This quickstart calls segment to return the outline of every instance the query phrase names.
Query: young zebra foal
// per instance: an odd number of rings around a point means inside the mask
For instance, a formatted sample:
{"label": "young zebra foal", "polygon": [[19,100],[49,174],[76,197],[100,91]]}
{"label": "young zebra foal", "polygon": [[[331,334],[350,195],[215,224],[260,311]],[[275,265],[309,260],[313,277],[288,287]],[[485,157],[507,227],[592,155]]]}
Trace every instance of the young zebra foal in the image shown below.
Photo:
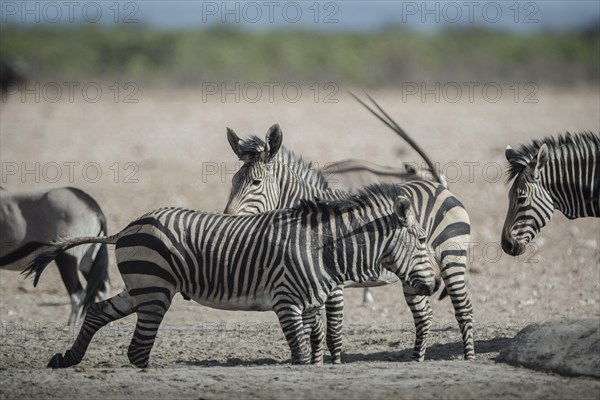
{"label": "young zebra foal", "polygon": [[83,237],[56,243],[44,250],[26,271],[30,274],[35,273],[35,285],[46,265],[59,254],[68,249],[86,243],[116,244],[116,258],[126,289],[118,295],[90,307],[75,343],[64,355],[56,354],[49,363],[49,367],[62,368],[79,364],[93,335],[104,325],[133,313],[137,314],[137,324],[128,352],[129,361],[137,367],[146,367],[159,326],[176,292],[205,305],[226,310],[275,311],[291,351],[292,364],[308,364],[312,359],[303,331],[303,315],[316,312],[323,304],[332,290],[347,280],[361,282],[379,276],[382,266],[392,272],[421,295],[432,295],[439,283],[427,254],[424,231],[416,221],[408,200],[386,186],[373,186],[354,196],[335,201],[304,201],[296,208],[246,216],[234,216],[172,208],[156,210],[134,221],[118,234],[108,237]]}

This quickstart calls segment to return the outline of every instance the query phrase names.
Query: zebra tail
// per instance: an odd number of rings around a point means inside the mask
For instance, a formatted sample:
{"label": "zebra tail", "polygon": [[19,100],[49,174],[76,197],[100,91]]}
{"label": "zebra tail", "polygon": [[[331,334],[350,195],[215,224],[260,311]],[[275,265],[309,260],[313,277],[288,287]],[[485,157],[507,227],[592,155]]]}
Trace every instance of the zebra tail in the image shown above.
{"label": "zebra tail", "polygon": [[44,248],[43,246],[39,251],[39,253],[29,264],[22,272],[22,274],[26,274],[26,279],[35,273],[34,283],[34,287],[36,287],[40,278],[41,274],[48,264],[54,260],[57,256],[63,252],[67,248],[62,248],[51,243],[47,243]]}
{"label": "zebra tail", "polygon": [[27,278],[34,274],[34,287],[37,286],[42,273],[49,263],[53,261],[58,255],[71,248],[88,243],[115,244],[122,232],[115,235],[95,237],[93,236],[76,238],[50,243],[41,248],[38,255],[29,264],[22,272]]}
{"label": "zebra tail", "polygon": [[[98,293],[104,285],[108,286],[110,283],[108,272],[108,255],[107,244],[101,244],[91,266],[90,277],[87,283],[83,304],[82,313],[86,310],[89,305],[93,304]],[[106,217],[101,212],[99,216],[101,224],[101,228],[100,235],[107,235]]]}

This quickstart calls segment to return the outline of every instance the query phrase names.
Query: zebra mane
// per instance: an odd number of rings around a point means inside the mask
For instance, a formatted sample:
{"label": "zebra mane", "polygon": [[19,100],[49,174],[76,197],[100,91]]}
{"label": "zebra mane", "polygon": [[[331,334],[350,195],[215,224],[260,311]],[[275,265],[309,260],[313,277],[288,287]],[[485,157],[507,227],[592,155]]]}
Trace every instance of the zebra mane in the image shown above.
{"label": "zebra mane", "polygon": [[555,158],[560,148],[564,146],[579,147],[590,145],[600,146],[600,137],[592,132],[585,132],[572,134],[568,132],[564,135],[560,135],[556,138],[549,136],[542,139],[536,139],[530,144],[521,145],[520,149],[514,149],[518,154],[518,158],[507,164],[507,182],[511,181],[525,170],[534,157],[536,157],[541,145],[546,144],[548,148],[548,153],[551,159]]}
{"label": "zebra mane", "polygon": [[[320,189],[328,189],[328,183],[326,178],[322,171],[315,166],[314,163],[304,161],[301,156],[296,155],[294,152],[282,146],[276,156],[276,160],[287,166],[293,172],[309,185],[318,187]],[[268,162],[268,155],[266,151],[266,143],[260,138],[254,135],[243,141],[240,141],[238,157],[245,162]]]}
{"label": "zebra mane", "polygon": [[254,135],[247,139],[239,141],[237,156],[238,154],[239,159],[245,162],[256,161],[266,161],[266,144],[263,140],[258,137]]}
{"label": "zebra mane", "polygon": [[374,198],[381,197],[389,199],[393,202],[397,196],[403,195],[401,185],[387,184],[373,184],[360,189],[356,194],[349,194],[344,198],[332,200],[314,199],[302,199],[298,208],[302,211],[309,211],[317,209],[321,207],[332,208],[341,211],[347,211],[365,206],[371,206],[379,202]]}
{"label": "zebra mane", "polygon": [[279,152],[277,157],[280,162],[288,167],[293,172],[303,179],[308,184],[319,188],[320,189],[328,189],[329,187],[326,177],[321,170],[317,168],[313,162],[307,162],[303,160],[301,156],[299,156],[292,151],[284,147],[282,147]]}

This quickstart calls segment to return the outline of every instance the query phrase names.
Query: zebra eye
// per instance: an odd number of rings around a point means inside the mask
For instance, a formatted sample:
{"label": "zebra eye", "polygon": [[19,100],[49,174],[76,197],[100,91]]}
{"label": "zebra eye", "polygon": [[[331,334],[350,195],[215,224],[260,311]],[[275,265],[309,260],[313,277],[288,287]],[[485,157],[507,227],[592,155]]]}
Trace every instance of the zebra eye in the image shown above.
{"label": "zebra eye", "polygon": [[516,191],[516,195],[517,199],[523,199],[528,197],[528,194],[526,190],[521,188],[518,188]]}
{"label": "zebra eye", "polygon": [[420,237],[419,235],[419,242],[422,243],[422,244],[426,242],[427,238],[425,235],[421,235]]}
{"label": "zebra eye", "polygon": [[257,179],[252,182],[252,186],[256,186],[255,187],[260,185],[262,182],[263,181]]}

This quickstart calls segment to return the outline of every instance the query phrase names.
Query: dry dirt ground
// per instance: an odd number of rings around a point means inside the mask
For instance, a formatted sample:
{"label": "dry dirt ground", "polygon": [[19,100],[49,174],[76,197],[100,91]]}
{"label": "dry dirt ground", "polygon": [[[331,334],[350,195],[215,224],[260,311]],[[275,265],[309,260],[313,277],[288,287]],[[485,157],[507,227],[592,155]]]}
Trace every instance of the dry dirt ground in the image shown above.
{"label": "dry dirt ground", "polygon": [[[600,317],[599,219],[569,220],[557,214],[526,255],[517,260],[500,252],[499,237],[507,206],[507,186],[499,175],[507,143],[514,146],[544,135],[583,130],[600,131],[599,95],[593,88],[559,89],[541,87],[532,104],[506,87],[500,102],[486,102],[478,91],[472,103],[466,97],[455,103],[413,97],[404,102],[401,93],[389,91],[372,93],[409,133],[439,162],[455,194],[464,202],[472,221],[472,258],[467,275],[468,288],[475,310],[476,361],[462,362],[462,348],[450,301],[434,302],[434,327],[425,363],[409,362],[414,336],[412,319],[398,285],[374,289],[375,304],[363,307],[361,289],[346,290],[344,365],[291,367],[288,349],[273,313],[227,312],[207,308],[177,297],[160,329],[148,370],[130,368],[125,354],[134,324],[133,316],[115,323],[94,339],[83,362],[77,368],[55,371],[44,368],[53,354],[68,349],[77,331],[62,328],[69,311],[68,299],[55,269],[48,269],[37,289],[15,272],[0,271],[0,398],[260,398],[599,398],[600,381],[588,378],[569,378],[494,363],[497,354],[527,323],[556,317]],[[215,211],[223,210],[237,162],[226,141],[225,127],[234,128],[241,137],[250,134],[264,135],[271,123],[278,122],[284,131],[284,145],[321,164],[346,158],[361,158],[387,165],[401,165],[401,161],[421,162],[416,153],[341,90],[335,97],[338,103],[326,103],[307,88],[298,102],[287,102],[277,92],[272,103],[265,97],[257,103],[214,96],[203,102],[201,91],[138,92],[138,103],[115,102],[107,84],[104,97],[94,104],[77,97],[71,104],[66,96],[56,103],[15,96],[2,106],[1,131],[2,186],[17,191],[72,185],[87,191],[99,202],[107,215],[110,232],[115,232],[145,212],[163,206],[178,206]],[[116,294],[123,286],[111,254],[112,291]]]}

